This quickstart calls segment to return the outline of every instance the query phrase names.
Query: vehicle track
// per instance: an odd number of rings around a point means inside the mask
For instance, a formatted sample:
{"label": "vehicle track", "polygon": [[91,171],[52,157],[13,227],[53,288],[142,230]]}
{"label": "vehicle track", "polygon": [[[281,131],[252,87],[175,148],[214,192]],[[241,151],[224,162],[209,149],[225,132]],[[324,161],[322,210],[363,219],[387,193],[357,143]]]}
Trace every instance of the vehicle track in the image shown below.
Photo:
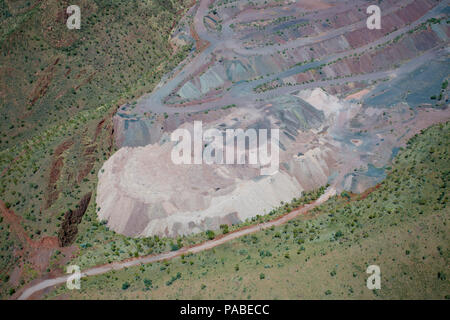
{"label": "vehicle track", "polygon": [[[259,224],[246,227],[208,241],[189,247],[182,248],[176,251],[172,251],[154,255],[151,255],[128,259],[121,261],[95,267],[87,269],[81,273],[81,277],[93,276],[103,274],[113,270],[119,270],[130,267],[139,265],[174,259],[184,254],[193,253],[197,253],[208,250],[238,238],[250,234],[275,226],[279,226],[305,213],[328,200],[332,196],[336,194],[335,186],[330,186],[325,191],[323,195],[313,202],[273,220]],[[26,300],[38,292],[47,288],[65,283],[71,274],[41,281],[27,288],[25,288],[18,298],[18,300]]]}
{"label": "vehicle track", "polygon": [[[266,55],[284,49],[297,48],[334,38],[365,25],[365,20],[316,36],[292,41],[282,46],[270,46],[258,48],[244,49],[240,40],[230,35],[230,39],[221,39],[210,33],[204,26],[203,18],[208,12],[209,0],[202,0],[194,18],[194,27],[200,39],[211,43],[208,47],[194,57],[182,70],[151,93],[141,97],[133,113],[144,114],[145,112],[173,114],[193,113],[216,109],[231,104],[238,104],[244,96],[248,100],[260,98],[265,98],[264,94],[252,92],[254,88],[263,83],[279,78],[283,78],[300,73],[305,70],[319,66],[352,55],[361,53],[373,47],[387,43],[399,36],[408,32],[436,15],[449,5],[450,1],[446,0],[438,4],[428,12],[410,24],[361,47],[325,56],[316,61],[293,67],[270,76],[266,76],[259,80],[235,83],[229,90],[221,96],[217,96],[214,101],[204,101],[200,100],[191,102],[189,106],[183,107],[170,106],[164,103],[167,96],[172,93],[193,74],[194,74],[205,65],[211,62],[211,55],[222,50],[231,50],[242,55]],[[329,85],[339,84],[352,81],[379,80],[392,73],[400,74],[410,69],[401,67],[393,70],[369,73],[361,75],[273,89],[271,93],[275,96],[292,92],[298,90]],[[399,9],[398,7],[394,7],[382,14],[387,15]],[[420,56],[409,60],[416,63],[424,58]],[[224,23],[227,24],[240,18],[238,17]],[[428,52],[437,52],[434,49]],[[428,53],[428,58],[433,58]]]}

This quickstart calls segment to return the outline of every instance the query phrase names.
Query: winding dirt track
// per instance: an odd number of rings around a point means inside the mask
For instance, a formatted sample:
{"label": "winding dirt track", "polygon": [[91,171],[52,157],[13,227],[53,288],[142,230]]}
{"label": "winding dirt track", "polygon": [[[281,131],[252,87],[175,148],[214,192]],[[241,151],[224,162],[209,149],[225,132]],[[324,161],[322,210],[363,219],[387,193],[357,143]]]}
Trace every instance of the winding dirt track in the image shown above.
{"label": "winding dirt track", "polygon": [[[172,259],[188,253],[198,253],[202,251],[208,250],[237,238],[263,230],[275,226],[279,226],[307,212],[313,208],[323,203],[336,193],[334,186],[328,188],[322,196],[313,202],[302,207],[274,220],[267,222],[247,227],[203,243],[190,247],[185,247],[179,250],[158,254],[129,259],[100,266],[88,269],[81,273],[81,277],[91,276],[106,273],[113,270],[117,270],[138,265],[152,263]],[[66,275],[60,277],[44,280],[33,285],[25,289],[18,298],[18,300],[24,300],[29,298],[34,294],[44,289],[65,283],[70,275]]]}
{"label": "winding dirt track", "polygon": [[[201,0],[194,18],[194,25],[198,38],[211,43],[177,74],[152,93],[141,98],[136,110],[149,111],[156,113],[161,113],[165,112],[169,114],[183,112],[194,112],[230,104],[243,98],[239,93],[244,92],[253,98],[261,98],[301,89],[350,81],[372,80],[382,78],[391,75],[391,71],[360,75],[348,78],[280,88],[267,93],[255,94],[252,89],[264,82],[280,76],[279,74],[250,83],[238,83],[221,99],[210,104],[190,106],[182,109],[165,105],[162,100],[172,92],[181,83],[198,69],[209,62],[211,53],[215,51],[227,48],[231,48],[243,54],[268,54],[274,50],[282,50],[278,47],[256,48],[249,50],[242,48],[242,44],[236,39],[231,39],[227,41],[215,37],[208,32],[203,23],[203,18],[208,10],[209,0]],[[281,225],[308,211],[324,202],[336,193],[335,188],[331,186],[319,199],[277,219],[264,223],[247,227],[206,242],[190,247],[186,247],[179,250],[158,254],[129,259],[91,268],[82,272],[82,277],[91,276],[142,264],[146,264],[175,258],[188,253],[198,253],[215,247],[240,237],[272,227]],[[333,54],[318,61],[290,70],[284,71],[282,75],[289,75],[289,72],[298,72],[314,65],[329,62],[346,55],[361,52],[369,46],[393,40],[397,36],[412,29],[429,18],[435,15],[437,11],[448,5],[449,1],[447,0],[442,2],[419,19],[405,27],[385,36],[378,40],[363,47],[339,54]],[[70,275],[66,275],[55,278],[43,280],[23,290],[18,299],[23,300],[44,289],[65,283]],[[353,25],[349,25],[324,35],[307,39],[302,39],[286,44],[284,48],[289,48],[304,45],[339,35],[351,30],[364,23],[364,21]],[[435,52],[433,50],[415,59],[424,60],[429,59]],[[418,62],[414,59],[412,64],[406,64],[394,73],[409,71],[408,66]],[[224,33],[230,32],[229,25],[234,21],[229,21],[224,28]]]}
{"label": "winding dirt track", "polygon": [[[435,16],[450,4],[449,0],[442,1],[428,12],[413,22],[374,41],[360,47],[342,52],[330,54],[312,62],[307,63],[301,66],[296,66],[273,75],[265,76],[261,79],[244,82],[238,82],[234,84],[221,96],[207,103],[203,99],[192,101],[190,105],[182,108],[165,104],[164,99],[173,92],[192,75],[210,62],[213,54],[223,51],[229,51],[246,56],[257,55],[269,55],[286,49],[299,48],[315,43],[341,36],[366,24],[365,20],[349,25],[312,37],[298,39],[279,46],[273,45],[248,49],[243,44],[241,39],[230,30],[230,24],[239,22],[242,17],[238,16],[225,22],[223,38],[214,34],[207,30],[203,22],[203,17],[208,14],[210,0],[201,0],[193,20],[193,28],[196,37],[201,42],[209,43],[209,46],[204,48],[174,76],[168,80],[151,93],[143,96],[138,100],[133,112],[142,114],[149,112],[160,114],[166,113],[171,114],[198,112],[220,108],[226,105],[237,104],[244,100],[249,101],[257,99],[265,99],[267,95],[276,96],[307,88],[340,84],[352,81],[358,81],[379,80],[395,72],[397,75],[407,73],[409,70],[403,66],[394,70],[375,72],[332,80],[318,81],[286,87],[277,88],[264,93],[256,93],[252,90],[266,82],[280,78],[284,78],[304,71],[310,68],[331,62],[343,57],[361,53],[376,46],[392,41],[400,35],[406,33]],[[383,12],[383,17],[398,10],[399,6],[395,6]],[[424,58],[420,56],[410,60],[415,65]],[[427,59],[436,54],[436,50],[430,50],[427,54]],[[345,5],[341,10],[348,9]],[[334,8],[330,8],[329,11],[333,12]],[[247,19],[252,17],[253,13]]]}

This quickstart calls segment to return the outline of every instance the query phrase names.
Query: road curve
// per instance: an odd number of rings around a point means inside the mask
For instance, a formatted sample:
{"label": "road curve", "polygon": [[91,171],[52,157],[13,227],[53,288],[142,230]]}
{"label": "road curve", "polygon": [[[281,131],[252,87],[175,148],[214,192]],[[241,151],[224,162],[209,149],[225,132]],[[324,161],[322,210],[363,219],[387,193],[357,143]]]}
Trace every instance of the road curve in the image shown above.
{"label": "road curve", "polygon": [[[149,112],[159,114],[177,114],[201,112],[220,108],[227,105],[234,104],[238,105],[244,99],[250,101],[258,98],[265,99],[264,94],[254,92],[255,87],[279,78],[285,78],[315,67],[332,62],[344,57],[362,53],[371,48],[392,41],[397,37],[412,30],[429,19],[436,16],[449,5],[450,0],[444,0],[422,16],[411,23],[378,39],[360,47],[324,56],[317,60],[300,66],[295,66],[273,75],[267,76],[257,80],[247,81],[241,81],[233,84],[230,89],[214,100],[206,102],[200,99],[193,105],[182,107],[169,105],[164,102],[165,98],[172,93],[193,74],[210,62],[212,54],[226,50],[230,50],[237,54],[248,56],[255,55],[267,55],[285,49],[305,46],[340,36],[366,24],[365,20],[315,36],[307,38],[299,38],[280,46],[274,45],[249,49],[243,48],[240,40],[230,35],[228,40],[216,36],[207,30],[203,22],[203,17],[207,15],[209,0],[202,0],[194,18],[194,27],[200,38],[209,42],[210,46],[192,59],[174,76],[168,79],[152,92],[144,95],[137,100],[137,105],[133,107],[133,113],[142,114]],[[287,87],[273,89],[269,95],[277,96],[299,90],[354,81],[378,80],[392,73],[392,70],[387,70],[333,80],[319,81]],[[382,13],[386,15],[399,10],[397,5]],[[226,22],[228,24],[236,22],[236,17]],[[423,58],[419,57],[411,58],[411,62]],[[405,68],[398,68],[399,73]]]}
{"label": "road curve", "polygon": [[[191,247],[185,247],[176,251],[172,251],[159,254],[139,257],[91,268],[82,272],[81,277],[99,275],[114,270],[118,270],[138,265],[152,263],[172,259],[187,253],[197,253],[208,250],[237,238],[263,230],[275,226],[281,225],[293,219],[319,205],[323,203],[336,193],[335,187],[331,185],[322,196],[313,202],[302,207],[274,220],[267,222],[243,228],[212,240],[207,241]],[[34,294],[44,289],[65,283],[71,274],[41,281],[25,289],[18,298],[18,300],[25,300],[29,298]]]}

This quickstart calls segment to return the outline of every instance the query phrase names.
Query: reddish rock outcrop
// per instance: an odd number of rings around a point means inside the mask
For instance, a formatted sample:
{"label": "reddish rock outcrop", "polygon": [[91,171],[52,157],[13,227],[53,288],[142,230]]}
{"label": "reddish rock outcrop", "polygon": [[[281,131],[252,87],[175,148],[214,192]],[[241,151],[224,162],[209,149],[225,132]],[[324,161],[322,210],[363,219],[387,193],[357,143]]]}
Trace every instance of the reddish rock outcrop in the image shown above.
{"label": "reddish rock outcrop", "polygon": [[80,201],[77,208],[75,210],[71,210],[67,211],[64,217],[64,220],[59,231],[58,236],[58,242],[61,247],[66,247],[70,245],[75,239],[78,231],[78,225],[81,221],[83,216],[86,211],[90,201],[92,193],[90,192],[84,196]]}
{"label": "reddish rock outcrop", "polygon": [[59,195],[59,191],[57,187],[57,182],[59,179],[61,174],[62,168],[64,165],[64,157],[61,155],[73,145],[73,140],[67,140],[60,144],[55,150],[50,171],[50,175],[47,187],[47,197],[45,207],[46,209],[50,207],[55,202]]}

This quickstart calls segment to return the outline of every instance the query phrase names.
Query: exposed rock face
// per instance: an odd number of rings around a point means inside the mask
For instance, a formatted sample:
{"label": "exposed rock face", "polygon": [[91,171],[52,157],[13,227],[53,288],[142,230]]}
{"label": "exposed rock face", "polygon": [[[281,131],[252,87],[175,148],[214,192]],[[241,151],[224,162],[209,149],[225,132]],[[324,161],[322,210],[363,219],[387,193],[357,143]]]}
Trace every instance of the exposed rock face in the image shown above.
{"label": "exposed rock face", "polygon": [[[345,189],[359,193],[384,178],[384,166],[388,164],[394,147],[401,144],[416,132],[443,117],[449,117],[449,110],[437,110],[419,111],[416,117],[406,119],[405,114],[409,109],[407,105],[389,109],[364,108],[359,104],[341,100],[327,94],[321,89],[303,91],[296,96],[281,96],[266,102],[256,109],[235,108],[225,116],[203,122],[204,129],[215,128],[222,130],[230,128],[280,129],[280,168],[276,174],[269,176],[260,176],[260,167],[247,165],[175,165],[170,158],[175,143],[170,141],[168,133],[161,134],[158,142],[142,147],[124,147],[114,154],[104,165],[100,172],[97,196],[99,220],[106,220],[109,227],[119,233],[135,237],[156,235],[172,237],[219,228],[220,224],[230,224],[240,222],[257,215],[267,213],[283,201],[287,202],[301,195],[303,190],[310,190],[331,182],[340,191]],[[193,132],[193,124],[187,122],[179,126]],[[385,120],[389,116],[393,123]]]}
{"label": "exposed rock face", "polygon": [[[271,210],[283,201],[289,201],[299,196],[304,188],[296,179],[282,170],[271,176],[261,176],[259,165],[246,165],[216,165],[177,165],[172,162],[171,155],[174,143],[168,141],[167,134],[162,136],[160,142],[142,147],[126,147],[121,149],[106,162],[99,174],[98,194],[97,202],[100,209],[98,213],[100,220],[108,220],[108,226],[119,233],[131,236],[146,236],[155,234],[169,236],[183,235],[208,229],[217,229],[222,224],[236,223]],[[300,129],[319,128],[324,120],[323,113],[298,97],[285,97],[280,104],[275,105],[270,104],[257,113],[249,109],[236,109],[225,117],[204,124],[204,131],[208,128],[218,128],[223,131],[227,129],[239,128],[268,129],[278,128],[284,133],[280,139],[281,151],[290,149]],[[192,132],[193,123],[185,123],[182,127]]]}
{"label": "exposed rock face", "polygon": [[[204,130],[215,128],[222,130],[238,128],[269,129],[280,129],[280,168],[277,173],[269,176],[260,176],[260,168],[256,165],[175,165],[171,159],[171,152],[174,146],[166,133],[162,134],[158,143],[149,144],[143,147],[123,147],[105,163],[99,174],[97,203],[99,207],[98,215],[100,220],[107,220],[110,228],[120,233],[130,236],[147,236],[152,235],[177,236],[216,228],[225,223],[230,224],[240,222],[257,215],[267,213],[282,201],[287,202],[301,195],[302,191],[326,184],[331,173],[330,167],[335,165],[338,157],[334,152],[339,146],[324,143],[325,139],[319,139],[314,132],[320,132],[329,122],[322,111],[297,96],[285,95],[270,100],[256,109],[234,109],[225,116],[203,122]],[[181,127],[193,132],[193,123],[186,122]],[[304,153],[299,157],[299,149]],[[328,116],[335,113],[327,111]],[[322,96],[329,98],[324,92]]]}
{"label": "exposed rock face", "polygon": [[[221,223],[234,223],[269,211],[279,203],[300,196],[301,192],[330,183],[338,190],[361,191],[379,182],[385,175],[384,170],[400,145],[422,128],[449,117],[447,90],[432,108],[428,100],[448,77],[448,54],[449,28],[442,17],[446,15],[447,3],[433,0],[389,0],[379,3],[383,16],[383,29],[367,31],[366,1],[339,2],[313,1],[290,1],[280,6],[279,1],[267,1],[256,5],[242,2],[237,6],[216,6],[218,26],[207,23],[211,2],[202,0],[189,13],[172,36],[195,44],[196,52],[163,78],[154,91],[120,107],[114,118],[116,143],[121,149],[108,160],[99,174],[97,198],[99,220],[106,220],[111,229],[129,236],[146,236],[155,235],[174,236],[218,228]],[[170,141],[170,134],[179,127],[192,131],[193,122],[202,120],[204,129],[213,128],[223,132],[227,129],[279,129],[279,171],[271,176],[260,176],[259,166],[241,165],[174,165],[170,156],[174,143]]]}
{"label": "exposed rock face", "polygon": [[90,201],[92,193],[90,192],[84,196],[80,201],[77,208],[74,210],[70,210],[65,214],[64,219],[58,234],[58,239],[60,247],[65,247],[70,245],[75,240],[78,230],[78,225],[81,221],[83,216],[86,211]]}

